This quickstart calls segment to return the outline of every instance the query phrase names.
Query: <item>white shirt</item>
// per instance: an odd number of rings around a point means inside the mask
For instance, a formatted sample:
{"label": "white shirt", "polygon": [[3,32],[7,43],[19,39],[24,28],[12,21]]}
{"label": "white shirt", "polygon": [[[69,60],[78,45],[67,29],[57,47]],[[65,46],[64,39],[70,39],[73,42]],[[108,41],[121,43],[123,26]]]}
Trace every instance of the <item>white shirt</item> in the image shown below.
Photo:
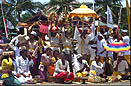
{"label": "white shirt", "polygon": [[[129,36],[126,36],[122,37],[124,43],[128,44],[129,46],[130,44],[130,40]],[[124,55],[130,55],[130,50],[128,51],[124,51]]]}
{"label": "white shirt", "polygon": [[103,39],[99,41],[98,39],[97,46],[97,55],[104,56],[106,56],[106,51],[105,51],[101,54],[100,54],[104,49],[105,46],[107,46],[107,43],[105,39]]}
{"label": "white shirt", "polygon": [[74,54],[72,56],[72,62],[75,63],[73,62],[77,61],[77,56],[78,55]]}
{"label": "white shirt", "polygon": [[[24,43],[28,40],[29,40],[29,37],[28,36],[19,34],[19,35],[15,37],[10,41],[9,46],[13,49],[15,45],[16,44],[14,44],[16,40],[20,42],[21,43],[19,44]],[[20,46],[22,47],[24,46]],[[24,49],[25,49],[26,48],[24,48]],[[23,49],[23,48],[22,48],[22,49]]]}
{"label": "white shirt", "polygon": [[24,57],[20,56],[17,61],[18,69],[18,73],[21,73],[19,74],[24,73],[28,73],[29,74],[30,73],[29,66],[29,62],[28,58],[24,59],[22,58]]}
{"label": "white shirt", "polygon": [[113,37],[109,36],[110,37],[106,40],[110,43],[114,43],[114,41]]}
{"label": "white shirt", "polygon": [[[117,72],[119,72],[123,74],[125,74],[127,72],[124,70],[129,68],[127,62],[124,60],[123,60],[118,64],[118,68]],[[113,68],[115,68],[117,64],[117,59],[115,62],[114,60]]]}
{"label": "white shirt", "polygon": [[70,72],[69,63],[66,59],[65,62],[65,64],[63,66],[62,61],[60,58],[56,63],[56,66],[55,71],[53,75],[54,76],[55,76],[59,73],[61,72],[65,72],[65,70],[66,68],[68,72]]}
{"label": "white shirt", "polygon": [[[88,62],[86,60],[82,60],[82,63],[80,63],[77,59],[74,65],[74,67],[75,73],[82,69],[84,66],[84,65],[88,65],[86,66],[89,67]],[[85,69],[82,71],[87,73],[86,69]]]}
{"label": "white shirt", "polygon": [[11,72],[14,74],[14,75],[18,73],[18,68],[16,60],[17,59],[13,60],[12,60],[14,67],[14,71]]}
{"label": "white shirt", "polygon": [[[77,40],[79,45],[78,45],[78,54],[81,54],[82,53],[84,55],[84,54],[87,54],[88,55],[88,43],[89,43],[89,39],[91,38],[86,34],[86,36],[85,36],[87,38],[83,39],[83,48],[82,48],[82,38],[80,37],[81,35],[79,35]],[[80,51],[83,51],[83,52]],[[84,49],[82,50],[82,49]]]}
{"label": "white shirt", "polygon": [[129,46],[130,44],[130,40],[129,36],[123,36],[122,38],[124,43],[128,44]]}
{"label": "white shirt", "polygon": [[16,57],[16,58],[20,57],[20,49],[16,46],[15,45],[14,49]]}
{"label": "white shirt", "polygon": [[92,70],[96,72],[96,75],[99,75],[103,73],[105,71],[101,68],[103,68],[103,65],[100,61],[97,65],[96,61],[92,61],[92,63],[90,67],[91,72]]}
{"label": "white shirt", "polygon": [[[114,43],[114,41],[113,37],[109,36],[110,37],[106,40],[110,43],[108,44],[113,43]],[[108,57],[112,57],[113,60],[113,52],[112,51],[108,51]]]}
{"label": "white shirt", "polygon": [[20,50],[18,46],[17,48],[18,40],[15,40],[15,44],[13,48],[13,49],[15,52],[15,54],[16,58],[20,57]]}

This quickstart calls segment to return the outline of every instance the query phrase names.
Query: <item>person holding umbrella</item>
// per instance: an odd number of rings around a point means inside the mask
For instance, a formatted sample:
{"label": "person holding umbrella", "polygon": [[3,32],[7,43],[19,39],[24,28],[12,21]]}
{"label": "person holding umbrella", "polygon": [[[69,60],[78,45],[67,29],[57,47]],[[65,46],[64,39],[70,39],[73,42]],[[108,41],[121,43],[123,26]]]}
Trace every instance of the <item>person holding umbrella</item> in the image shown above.
{"label": "person holding umbrella", "polygon": [[79,45],[78,48],[78,54],[85,55],[86,54],[87,56],[88,52],[88,44],[90,37],[89,37],[87,32],[88,28],[83,28],[83,32],[82,30],[81,34],[78,35],[78,39],[77,40]]}

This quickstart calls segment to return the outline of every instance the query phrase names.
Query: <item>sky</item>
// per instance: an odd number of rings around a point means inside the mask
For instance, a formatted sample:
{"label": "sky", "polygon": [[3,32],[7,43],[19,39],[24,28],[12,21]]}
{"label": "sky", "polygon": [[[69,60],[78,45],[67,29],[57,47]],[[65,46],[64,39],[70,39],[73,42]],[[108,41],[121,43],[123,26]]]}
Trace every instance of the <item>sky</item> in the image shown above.
{"label": "sky", "polygon": [[[34,0],[36,3],[38,1],[42,3],[51,1],[49,0]],[[93,0],[78,0],[76,1],[83,2],[83,1],[86,2],[93,2]],[[126,7],[126,0],[122,0],[123,7]],[[130,0],[128,0],[129,5],[130,7]]]}

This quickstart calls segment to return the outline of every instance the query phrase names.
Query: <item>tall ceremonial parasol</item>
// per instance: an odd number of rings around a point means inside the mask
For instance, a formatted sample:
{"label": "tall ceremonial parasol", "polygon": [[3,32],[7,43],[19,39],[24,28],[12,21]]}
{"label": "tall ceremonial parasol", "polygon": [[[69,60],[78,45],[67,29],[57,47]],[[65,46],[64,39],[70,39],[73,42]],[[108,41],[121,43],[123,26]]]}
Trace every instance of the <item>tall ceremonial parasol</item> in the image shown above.
{"label": "tall ceremonial parasol", "polygon": [[[80,7],[80,8],[75,9],[72,11],[71,11],[69,15],[73,17],[75,16],[83,18],[82,19],[82,28],[84,28],[84,17],[93,17],[93,18],[97,16],[95,11],[93,11],[93,10],[88,8],[86,5],[82,4]],[[84,39],[82,39],[81,44],[81,55],[83,55],[83,51],[84,45],[83,47]]]}

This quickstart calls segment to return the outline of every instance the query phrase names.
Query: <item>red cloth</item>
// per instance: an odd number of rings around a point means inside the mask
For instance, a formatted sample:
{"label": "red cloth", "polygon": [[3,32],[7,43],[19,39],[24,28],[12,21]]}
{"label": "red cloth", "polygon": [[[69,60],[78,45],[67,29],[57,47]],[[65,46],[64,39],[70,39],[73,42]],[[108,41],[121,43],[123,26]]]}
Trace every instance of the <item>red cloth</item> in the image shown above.
{"label": "red cloth", "polygon": [[68,75],[66,72],[60,72],[62,73],[58,73],[55,77],[60,79],[64,79],[64,81],[74,80],[72,79],[74,79],[74,75],[71,71],[69,74],[69,78]]}
{"label": "red cloth", "polygon": [[48,34],[48,26],[44,24],[39,25],[40,29],[39,28],[39,32],[46,34]]}
{"label": "red cloth", "polygon": [[33,66],[33,70],[35,75],[37,73],[37,69],[36,64],[37,61],[35,57],[32,58],[32,59],[34,63]]}

